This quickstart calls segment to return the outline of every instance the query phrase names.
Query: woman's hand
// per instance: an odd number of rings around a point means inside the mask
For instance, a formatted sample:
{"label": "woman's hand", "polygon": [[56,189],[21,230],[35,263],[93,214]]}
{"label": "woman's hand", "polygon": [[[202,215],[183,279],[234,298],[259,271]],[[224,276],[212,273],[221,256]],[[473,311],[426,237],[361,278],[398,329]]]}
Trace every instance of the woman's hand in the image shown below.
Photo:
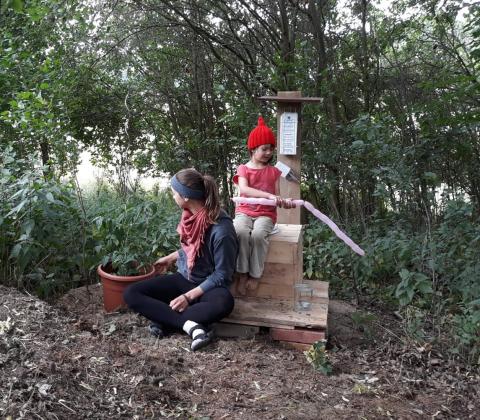
{"label": "woman's hand", "polygon": [[171,301],[169,305],[173,310],[181,313],[182,312],[189,306],[188,297],[187,299],[186,295],[182,294]]}
{"label": "woman's hand", "polygon": [[174,310],[178,312],[182,312],[186,309],[199,298],[204,294],[203,290],[198,286],[189,291],[177,297],[170,302],[169,306]]}
{"label": "woman's hand", "polygon": [[154,267],[157,274],[161,274],[165,273],[172,264],[172,262],[168,255],[160,258],[154,263]]}
{"label": "woman's hand", "polygon": [[178,257],[178,251],[176,251],[166,256],[160,258],[153,264],[156,272],[157,274],[161,274],[165,273],[172,264],[174,264]]}

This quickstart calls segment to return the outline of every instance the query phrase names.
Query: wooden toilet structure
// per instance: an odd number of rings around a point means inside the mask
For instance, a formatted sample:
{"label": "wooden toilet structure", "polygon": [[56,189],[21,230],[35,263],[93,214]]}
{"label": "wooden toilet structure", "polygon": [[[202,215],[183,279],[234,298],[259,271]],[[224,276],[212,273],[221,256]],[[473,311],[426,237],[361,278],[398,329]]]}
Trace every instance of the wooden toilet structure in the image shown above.
{"label": "wooden toilet structure", "polygon": [[[326,338],[328,306],[328,282],[303,279],[303,227],[300,220],[300,208],[287,210],[278,208],[277,233],[272,235],[263,275],[256,290],[242,297],[234,292],[236,288],[232,288],[235,298],[235,308],[228,318],[218,325],[217,334],[225,336],[252,336],[262,327],[268,327],[272,339],[286,343],[293,347],[305,349],[315,342]],[[293,92],[280,92],[275,97],[260,97],[259,100],[277,102],[278,161],[283,162],[299,177],[301,170],[300,114],[302,103],[312,103],[319,102],[320,98],[303,98],[300,91]],[[312,304],[307,311],[295,311],[295,285],[299,283],[308,283],[313,290]],[[300,184],[281,179],[280,187],[282,196],[300,200]]]}

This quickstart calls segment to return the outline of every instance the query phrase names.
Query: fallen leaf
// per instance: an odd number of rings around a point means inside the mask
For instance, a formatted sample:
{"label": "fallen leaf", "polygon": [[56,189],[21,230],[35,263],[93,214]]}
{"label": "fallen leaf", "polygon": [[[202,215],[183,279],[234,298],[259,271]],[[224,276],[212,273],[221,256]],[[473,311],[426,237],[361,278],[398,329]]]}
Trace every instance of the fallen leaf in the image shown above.
{"label": "fallen leaf", "polygon": [[80,384],[79,385],[88,390],[93,391],[94,391],[94,388],[93,388],[89,385],[84,382],[80,382]]}
{"label": "fallen leaf", "polygon": [[37,384],[38,390],[38,391],[42,396],[46,396],[48,395],[48,391],[52,388],[52,385],[45,383],[43,384]]}

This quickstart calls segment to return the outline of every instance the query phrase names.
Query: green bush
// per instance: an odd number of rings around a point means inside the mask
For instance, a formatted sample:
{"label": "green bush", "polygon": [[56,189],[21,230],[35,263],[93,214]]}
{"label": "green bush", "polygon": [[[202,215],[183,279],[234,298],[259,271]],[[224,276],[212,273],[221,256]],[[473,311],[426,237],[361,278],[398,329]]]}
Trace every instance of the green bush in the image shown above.
{"label": "green bush", "polygon": [[47,174],[46,168],[38,166],[35,159],[17,159],[12,147],[7,147],[1,154],[2,165],[0,177],[0,249],[3,282],[34,291],[42,297],[77,285],[85,274],[85,264],[86,256],[83,250],[87,246],[88,230],[87,222],[78,204],[76,192],[71,184],[60,182]]}
{"label": "green bush", "polygon": [[120,275],[128,275],[135,274],[139,268],[152,263],[161,256],[168,254],[178,248],[178,235],[175,229],[179,219],[179,211],[172,198],[165,193],[157,195],[144,193],[138,193],[123,197],[107,190],[94,197],[89,197],[88,214],[89,218],[92,222],[92,235],[95,242],[94,251],[103,265],[111,264],[114,271]]}
{"label": "green bush", "polygon": [[67,290],[97,280],[94,270],[98,264],[111,262],[119,274],[128,274],[129,263],[133,261],[141,265],[152,263],[160,256],[175,250],[178,244],[178,237],[175,229],[179,219],[179,211],[169,193],[153,194],[142,192],[123,197],[105,188],[82,195],[74,185],[57,179],[33,157],[26,159],[17,159],[12,147],[7,147],[1,154],[0,191],[0,256],[2,283],[31,291],[43,298],[55,296]]}
{"label": "green bush", "polygon": [[[365,297],[369,295],[396,306],[404,314],[407,330],[417,339],[440,339],[439,335],[452,337],[456,344],[451,349],[471,361],[480,356],[480,312],[478,302],[480,294],[480,261],[478,257],[480,246],[480,226],[474,216],[473,205],[462,201],[448,201],[445,206],[443,213],[429,229],[419,230],[388,214],[374,221],[360,244],[366,252],[365,258],[357,256],[326,227],[313,219],[305,231],[304,266],[306,277],[329,281],[333,294],[345,296],[356,294]],[[346,230],[356,239],[356,230],[354,225]],[[445,327],[435,331],[432,325]]]}

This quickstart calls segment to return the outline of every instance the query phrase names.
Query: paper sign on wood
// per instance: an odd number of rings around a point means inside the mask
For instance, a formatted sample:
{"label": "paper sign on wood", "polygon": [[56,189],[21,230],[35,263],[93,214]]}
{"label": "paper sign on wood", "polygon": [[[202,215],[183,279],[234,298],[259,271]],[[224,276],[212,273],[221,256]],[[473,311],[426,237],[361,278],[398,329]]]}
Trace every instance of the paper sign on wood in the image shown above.
{"label": "paper sign on wood", "polygon": [[279,153],[285,155],[296,155],[297,145],[298,113],[294,112],[284,112],[280,118],[280,142]]}

